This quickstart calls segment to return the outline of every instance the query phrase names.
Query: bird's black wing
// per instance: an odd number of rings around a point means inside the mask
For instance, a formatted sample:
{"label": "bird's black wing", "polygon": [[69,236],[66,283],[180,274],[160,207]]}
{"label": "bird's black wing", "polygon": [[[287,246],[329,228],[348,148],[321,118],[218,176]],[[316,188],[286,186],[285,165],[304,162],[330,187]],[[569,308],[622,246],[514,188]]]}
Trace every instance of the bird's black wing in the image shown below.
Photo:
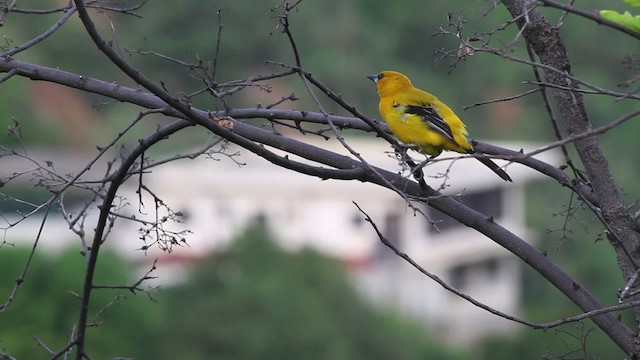
{"label": "bird's black wing", "polygon": [[419,106],[411,105],[407,105],[406,108],[406,113],[416,115],[420,117],[430,129],[440,134],[453,141],[454,141],[453,135],[450,127],[449,126],[432,107]]}

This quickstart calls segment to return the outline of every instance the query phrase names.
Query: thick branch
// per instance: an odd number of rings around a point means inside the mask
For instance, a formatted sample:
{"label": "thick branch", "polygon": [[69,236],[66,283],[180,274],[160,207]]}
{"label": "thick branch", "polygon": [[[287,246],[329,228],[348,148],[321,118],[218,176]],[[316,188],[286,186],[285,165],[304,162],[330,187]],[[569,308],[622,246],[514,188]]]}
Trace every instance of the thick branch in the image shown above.
{"label": "thick branch", "polygon": [[[607,161],[596,137],[575,140],[574,144],[584,166],[603,216],[613,233],[609,235],[609,240],[616,250],[618,262],[626,280],[635,272],[638,261],[638,235],[635,231],[635,224],[619,196],[617,186],[609,169]],[[570,63],[558,29],[551,26],[544,17],[533,6],[533,2],[526,0],[503,0],[503,3],[516,21],[526,41],[530,43],[542,64],[555,68],[561,71],[545,71],[545,75],[549,83],[574,89],[579,86],[572,78],[563,74],[570,74]],[[555,89],[554,95],[561,119],[568,133],[572,135],[590,131],[592,127],[584,105],[582,94],[577,92]],[[597,317],[593,319],[624,351],[633,356],[637,353],[633,340],[633,335],[626,329],[603,318]]]}

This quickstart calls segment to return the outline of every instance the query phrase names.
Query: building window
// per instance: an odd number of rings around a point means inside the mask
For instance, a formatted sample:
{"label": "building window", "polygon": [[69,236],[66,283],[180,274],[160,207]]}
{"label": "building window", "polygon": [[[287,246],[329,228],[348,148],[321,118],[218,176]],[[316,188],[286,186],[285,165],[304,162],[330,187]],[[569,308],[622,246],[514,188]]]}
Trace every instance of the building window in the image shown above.
{"label": "building window", "polygon": [[356,228],[360,228],[365,223],[365,219],[362,214],[362,213],[359,212],[355,212],[352,217],[351,220],[352,225]]}
{"label": "building window", "polygon": [[457,265],[449,270],[449,285],[458,290],[461,290],[465,288],[467,284],[467,281],[469,266],[465,265]]}
{"label": "building window", "polygon": [[[396,213],[390,213],[385,216],[382,228],[383,236],[394,246],[399,249],[401,248],[400,240],[402,224],[400,215]],[[378,241],[375,258],[380,259],[396,259],[396,254],[380,241]]]}
{"label": "building window", "polygon": [[[465,194],[458,197],[461,202],[475,210],[488,216],[492,216],[498,218],[503,215],[503,203],[504,191],[500,188],[495,188],[489,190]],[[446,231],[446,230],[463,226],[461,223],[447,215],[431,207],[427,207],[427,213],[431,221],[435,222],[437,229],[430,223],[427,222],[427,228],[429,232]]]}
{"label": "building window", "polygon": [[500,275],[501,270],[501,262],[499,258],[491,258],[475,262],[460,264],[451,267],[448,272],[448,284],[459,290],[464,290],[470,286],[477,285],[483,286],[481,284],[488,283],[495,284]]}

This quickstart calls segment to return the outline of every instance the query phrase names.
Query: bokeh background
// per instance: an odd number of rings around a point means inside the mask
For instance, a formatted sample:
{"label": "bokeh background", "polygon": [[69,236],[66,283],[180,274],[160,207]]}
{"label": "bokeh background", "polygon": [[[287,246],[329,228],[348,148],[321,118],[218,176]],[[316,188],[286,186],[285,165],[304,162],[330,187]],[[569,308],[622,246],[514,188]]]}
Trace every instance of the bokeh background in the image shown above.
{"label": "bokeh background", "polygon": [[[236,236],[235,245],[194,266],[186,280],[147,294],[122,293],[101,319],[103,324],[89,331],[95,359],[124,355],[142,359],[262,359],[285,358],[350,359],[523,359],[558,358],[584,347],[592,358],[612,359],[624,357],[589,321],[545,332],[523,328],[508,337],[489,338],[465,347],[439,341],[432,331],[390,310],[374,307],[357,294],[339,262],[310,251],[288,253],[269,243],[270,230],[257,220]],[[493,1],[451,1],[305,0],[291,14],[291,25],[304,67],[345,99],[372,117],[377,117],[377,98],[366,75],[386,69],[400,70],[411,77],[417,85],[432,92],[458,112],[474,138],[498,141],[548,143],[555,139],[538,93],[514,100],[461,110],[466,106],[531,90],[532,68],[480,52],[455,65],[440,52],[458,49],[454,36],[438,35],[438,28],[447,26],[447,17],[464,19],[464,37],[489,31],[510,20],[507,11]],[[277,23],[278,1],[184,1],[165,3],[150,1],[137,11],[141,18],[110,13],[94,14],[103,34],[140,70],[175,93],[197,90],[200,82],[183,67],[144,52],[155,52],[188,62],[210,61],[215,53],[220,14],[223,21],[217,75],[220,82],[281,70],[266,60],[294,65],[291,47]],[[0,85],[0,126],[4,129],[20,123],[20,136],[0,135],[2,146],[69,153],[91,153],[132,120],[140,109],[70,89],[14,77]],[[569,192],[548,181],[535,181],[527,187],[526,207],[527,225],[535,231],[539,247],[610,305],[622,280],[612,252],[593,216],[579,206]],[[45,351],[36,344],[34,336],[62,346],[76,320],[72,289],[78,289],[84,264],[76,248],[51,253],[38,253],[24,288],[9,312],[0,313],[0,348],[19,358],[44,358]],[[634,76],[624,60],[638,55],[636,40],[610,29],[569,14],[561,27],[574,75],[600,87],[621,90],[619,84]],[[15,58],[135,87],[97,51],[75,16],[49,39]],[[640,123],[631,121],[599,137],[626,202],[632,207],[640,195],[637,136]],[[539,322],[579,313],[560,294],[523,266],[522,316]],[[10,13],[0,31],[3,48],[11,48],[45,31],[61,14],[39,15]],[[229,106],[246,107],[272,103],[291,93],[307,95],[296,77],[271,82],[272,91],[246,90],[226,99]],[[591,120],[596,127],[609,123],[638,105],[594,94],[585,98]],[[0,295],[6,298],[28,253],[23,247],[4,244],[0,249]],[[49,195],[28,182],[2,189],[0,209],[4,214],[26,209],[12,197],[38,203]],[[211,136],[198,129],[189,129],[153,150],[159,155],[186,151]],[[110,283],[134,281],[134,264],[110,254],[100,261]],[[510,56],[528,58],[522,43],[511,44],[518,31],[512,26],[491,36],[493,46],[504,47]],[[158,117],[140,124],[123,139],[124,146],[169,120]],[[622,1],[582,0],[575,5],[592,12],[601,9],[626,10]],[[21,1],[19,7],[45,8],[66,5],[67,1]],[[279,107],[315,111],[312,99],[302,95],[300,100]],[[215,110],[224,106],[213,98],[196,98],[195,106]],[[96,304],[114,301],[112,292],[96,295]],[[554,9],[542,9],[554,24],[562,14]],[[241,280],[228,281],[235,268],[243,269]],[[346,112],[326,101],[327,110],[347,116]],[[306,298],[306,306],[299,308],[292,299]],[[12,231],[3,232],[4,241],[12,244]],[[206,321],[187,321],[192,316]]]}

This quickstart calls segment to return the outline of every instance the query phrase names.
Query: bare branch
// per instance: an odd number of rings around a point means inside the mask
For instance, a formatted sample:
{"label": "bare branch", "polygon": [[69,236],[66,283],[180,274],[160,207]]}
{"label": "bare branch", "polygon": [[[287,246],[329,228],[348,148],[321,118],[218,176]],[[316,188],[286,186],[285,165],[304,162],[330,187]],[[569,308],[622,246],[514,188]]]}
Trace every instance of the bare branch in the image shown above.
{"label": "bare branch", "polygon": [[[540,86],[539,89],[541,93],[544,105],[550,120],[556,139],[562,140],[562,135],[558,124],[558,120],[553,110],[546,88]],[[586,181],[573,162],[569,154],[567,147],[561,144],[561,149],[564,156],[566,164],[573,170],[575,176],[585,183]],[[535,55],[529,43],[527,43],[527,51],[531,61],[535,62]],[[532,67],[535,77],[538,82],[542,82],[542,77],[537,67]]]}
{"label": "bare branch", "polygon": [[[637,248],[638,235],[635,231],[636,225],[621,199],[603,151],[594,136],[578,140],[574,140],[574,144],[584,166],[604,218],[613,232],[607,235],[612,246],[616,250],[618,263],[626,280],[637,270],[637,253],[629,250]],[[541,13],[535,10],[529,11],[528,0],[503,0],[504,5],[514,18],[527,11],[527,19],[519,19],[517,23],[525,38],[540,58],[548,82],[577,89],[579,83],[570,73],[570,62],[558,29],[552,27]],[[570,91],[554,91],[554,98],[559,109],[560,116],[569,134],[573,135],[589,132],[592,126],[583,102],[582,94]],[[594,322],[627,353],[636,357],[637,353],[633,334],[625,327],[621,327],[620,323],[610,318],[597,316],[593,318]],[[640,317],[640,312],[635,313]]]}
{"label": "bare branch", "polygon": [[415,261],[408,255],[400,250],[382,234],[373,220],[355,201],[354,204],[361,213],[365,216],[365,220],[371,225],[380,241],[397,255],[423,274],[436,282],[446,290],[451,292],[464,299],[475,306],[505,319],[528,326],[535,329],[543,329],[545,330],[569,323],[591,318],[595,316],[628,309],[640,306],[640,301],[635,301],[623,304],[605,307],[574,316],[568,317],[554,321],[545,323],[537,323],[518,318],[495,309],[456,289],[434,274],[431,273]]}
{"label": "bare branch", "polygon": [[499,102],[504,102],[514,100],[528,95],[537,92],[541,89],[537,88],[533,89],[511,96],[495,99],[479,102],[477,102],[471,105],[463,106],[464,111],[465,110],[479,106],[496,103]]}
{"label": "bare branch", "polygon": [[20,288],[25,281],[26,277],[40,240],[43,233],[44,226],[47,220],[51,207],[47,205],[46,211],[43,218],[40,222],[40,226],[38,232],[31,248],[31,250],[23,268],[19,276],[15,279],[15,284],[10,294],[5,303],[0,305],[0,313],[6,311],[14,301],[17,295]]}
{"label": "bare branch", "polygon": [[504,313],[493,308],[456,289],[434,274],[431,273],[420,265],[405,253],[401,251],[386,238],[378,228],[376,224],[370,216],[355,202],[353,202],[357,209],[365,216],[365,220],[370,224],[376,233],[378,238],[383,244],[389,248],[398,256],[404,260],[423,274],[431,279],[448,291],[464,299],[473,305],[500,317],[522,324],[534,327],[537,325],[536,324],[523,320],[511,315]]}
{"label": "bare branch", "polygon": [[606,125],[601,126],[597,128],[585,131],[581,133],[573,134],[555,142],[546,145],[528,153],[524,156],[532,156],[549,150],[555,148],[584,139],[597,136],[617,127],[625,122],[634,118],[640,114],[640,108],[623,115]]}
{"label": "bare branch", "polygon": [[[280,23],[282,26],[282,30],[286,35],[293,51],[299,76],[312,99],[317,107],[324,117],[324,120],[330,127],[337,139],[348,152],[358,159],[365,169],[379,177],[386,185],[386,186],[394,191],[404,199],[407,205],[415,212],[419,213],[431,223],[433,223],[422,210],[414,206],[404,192],[397,188],[380,174],[357,152],[346,142],[338,128],[329,117],[329,113],[325,110],[311,86],[310,79],[313,78],[310,73],[304,71],[294,38],[290,28],[289,17],[289,11],[295,7],[299,2],[290,7],[287,3],[284,4],[285,10],[283,15],[279,17]],[[412,173],[422,188],[427,189],[428,187],[424,179],[424,175],[420,167],[414,166]],[[327,93],[334,94],[329,89],[315,79],[314,84]]]}
{"label": "bare branch", "polygon": [[94,285],[93,288],[96,289],[124,289],[129,291],[134,294],[138,291],[147,291],[140,287],[144,281],[152,280],[158,278],[150,275],[157,269],[157,259],[154,259],[153,263],[149,270],[141,277],[137,281],[130,285]]}
{"label": "bare branch", "polygon": [[75,6],[71,6],[65,13],[63,17],[59,20],[50,28],[39,36],[37,36],[23,44],[18,46],[13,49],[0,54],[0,57],[9,57],[14,55],[31,47],[44,40],[53,34],[57,30],[74,14],[76,10]]}

